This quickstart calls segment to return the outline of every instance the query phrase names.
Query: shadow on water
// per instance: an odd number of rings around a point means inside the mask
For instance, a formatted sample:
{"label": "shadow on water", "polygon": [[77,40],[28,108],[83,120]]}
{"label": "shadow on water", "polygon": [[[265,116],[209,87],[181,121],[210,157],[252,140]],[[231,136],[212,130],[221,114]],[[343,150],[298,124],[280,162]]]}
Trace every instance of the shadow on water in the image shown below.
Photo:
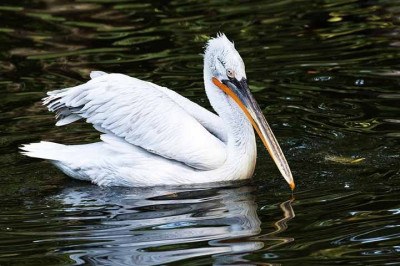
{"label": "shadow on water", "polygon": [[[229,264],[237,262],[249,262],[244,257],[254,251],[270,249],[291,242],[293,238],[286,238],[278,235],[286,230],[288,221],[295,216],[291,204],[292,200],[281,203],[279,207],[282,211],[277,221],[270,221],[276,228],[270,232],[263,234],[261,228],[261,222],[258,217],[253,186],[245,185],[239,187],[177,188],[163,187],[139,189],[123,188],[101,188],[94,186],[75,186],[64,189],[57,195],[47,199],[55,208],[42,217],[28,220],[29,225],[23,230],[7,233],[12,239],[36,237],[35,244],[41,246],[52,246],[52,250],[42,255],[49,257],[67,255],[75,264],[108,265],[149,265],[162,264],[199,257],[212,256],[214,264]],[[27,252],[27,250],[16,250],[16,252]],[[6,236],[2,242],[8,242]]]}

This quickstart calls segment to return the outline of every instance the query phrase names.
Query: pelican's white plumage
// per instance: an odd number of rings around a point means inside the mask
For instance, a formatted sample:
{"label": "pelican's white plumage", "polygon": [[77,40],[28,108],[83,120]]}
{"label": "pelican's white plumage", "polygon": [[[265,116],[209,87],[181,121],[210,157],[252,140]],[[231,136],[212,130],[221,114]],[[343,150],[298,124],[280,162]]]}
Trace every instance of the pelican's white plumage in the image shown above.
{"label": "pelican's white plumage", "polygon": [[[148,82],[120,74],[106,74],[96,77],[84,84],[68,89],[50,92],[48,97],[44,100],[44,104],[48,106],[49,110],[57,113],[59,118],[58,125],[63,125],[84,117],[87,122],[93,124],[98,130],[118,137],[133,145],[143,148],[155,154],[184,163],[189,166],[203,170],[215,169],[223,164],[226,159],[226,148],[224,143],[208,131],[191,115],[164,92],[162,88]],[[179,152],[185,149],[185,153]]]}
{"label": "pelican's white plumage", "polygon": [[[22,147],[23,153],[29,156],[48,159],[69,176],[102,185],[148,186],[157,185],[173,185],[245,179],[251,177],[256,163],[256,143],[250,115],[258,122],[260,110],[247,115],[246,110],[253,111],[251,95],[247,88],[244,64],[239,54],[225,35],[221,34],[207,43],[204,59],[204,79],[207,95],[218,116],[167,88],[121,74],[109,74],[97,71],[91,73],[91,80],[84,84],[74,87],[50,92],[43,102],[49,109],[57,114],[57,126],[62,126],[83,118],[102,133],[100,142],[82,145],[65,145],[48,142],[32,143]],[[271,146],[273,158],[289,183],[293,181],[286,168],[286,161],[278,163],[281,159],[279,146],[273,137]],[[247,108],[243,108],[228,87],[232,88]],[[262,129],[269,126],[260,124]],[[242,91],[237,90],[243,85]],[[227,87],[220,82],[226,83]]]}

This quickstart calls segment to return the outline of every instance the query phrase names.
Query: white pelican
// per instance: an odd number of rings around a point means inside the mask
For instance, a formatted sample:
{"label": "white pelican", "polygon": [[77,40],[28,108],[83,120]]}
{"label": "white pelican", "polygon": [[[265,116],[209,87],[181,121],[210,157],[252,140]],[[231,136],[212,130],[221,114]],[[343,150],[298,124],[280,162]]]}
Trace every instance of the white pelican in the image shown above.
{"label": "white pelican", "polygon": [[256,144],[253,126],[290,187],[294,189],[294,181],[289,167],[280,147],[258,105],[250,92],[247,83],[244,63],[234,46],[223,33],[210,40],[205,47],[204,64],[204,82],[207,95],[211,104],[218,116],[169,89],[144,81],[121,74],[109,74],[98,71],[91,72],[91,81],[75,87],[48,92],[48,96],[42,100],[51,112],[56,112],[57,126],[62,126],[83,118],[102,133],[100,142],[82,145],[65,145],[49,142],[32,143],[20,147],[25,155],[49,160],[67,175],[80,180],[88,180],[101,186],[140,186],[175,185],[248,179],[252,176],[256,161]]}

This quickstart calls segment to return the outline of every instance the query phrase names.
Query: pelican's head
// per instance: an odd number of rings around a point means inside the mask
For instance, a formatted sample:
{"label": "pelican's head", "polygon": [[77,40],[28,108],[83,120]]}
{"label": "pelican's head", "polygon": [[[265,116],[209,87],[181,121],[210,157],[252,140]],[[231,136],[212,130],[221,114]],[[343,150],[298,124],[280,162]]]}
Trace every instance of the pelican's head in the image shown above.
{"label": "pelican's head", "polygon": [[248,86],[246,76],[244,62],[232,43],[228,39],[224,34],[218,34],[216,38],[213,38],[207,42],[204,58],[204,75],[205,83],[215,87],[217,91],[222,91],[226,96],[231,98],[240,108],[251,123],[256,131],[285,179],[293,190],[295,186],[291,171],[278,143],[261,110],[251,93]]}
{"label": "pelican's head", "polygon": [[211,72],[212,76],[220,80],[227,80],[231,78],[235,78],[238,80],[246,79],[245,66],[243,61],[237,50],[235,48],[233,43],[229,41],[227,37],[223,34],[219,34],[216,38],[213,38],[209,40],[206,46],[205,57],[205,65]]}

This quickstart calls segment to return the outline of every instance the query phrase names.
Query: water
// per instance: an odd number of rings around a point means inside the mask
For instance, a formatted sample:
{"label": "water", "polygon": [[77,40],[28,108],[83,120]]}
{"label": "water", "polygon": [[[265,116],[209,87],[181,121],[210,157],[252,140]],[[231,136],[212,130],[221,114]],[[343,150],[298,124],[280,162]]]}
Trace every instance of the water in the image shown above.
{"label": "water", "polygon": [[[267,1],[196,1],[151,1],[147,3],[129,1],[87,0],[72,1],[53,0],[19,1],[3,0],[0,7],[0,85],[0,265],[116,265],[177,264],[203,265],[216,264],[327,265],[343,263],[357,265],[400,264],[400,208],[399,143],[400,9],[396,1],[383,0]],[[209,105],[203,90],[201,53],[207,37],[219,31],[223,31],[234,41],[245,62],[250,86],[280,142],[295,176],[297,187],[294,196],[261,145],[255,176],[250,183],[200,187],[131,189],[125,188],[102,188],[69,179],[45,162],[20,156],[16,150],[19,145],[42,139],[64,143],[94,142],[99,135],[90,127],[82,123],[62,128],[54,127],[54,117],[39,104],[47,90],[72,86],[88,79],[88,73],[94,69],[110,72],[122,72],[169,87],[209,109]]]}

